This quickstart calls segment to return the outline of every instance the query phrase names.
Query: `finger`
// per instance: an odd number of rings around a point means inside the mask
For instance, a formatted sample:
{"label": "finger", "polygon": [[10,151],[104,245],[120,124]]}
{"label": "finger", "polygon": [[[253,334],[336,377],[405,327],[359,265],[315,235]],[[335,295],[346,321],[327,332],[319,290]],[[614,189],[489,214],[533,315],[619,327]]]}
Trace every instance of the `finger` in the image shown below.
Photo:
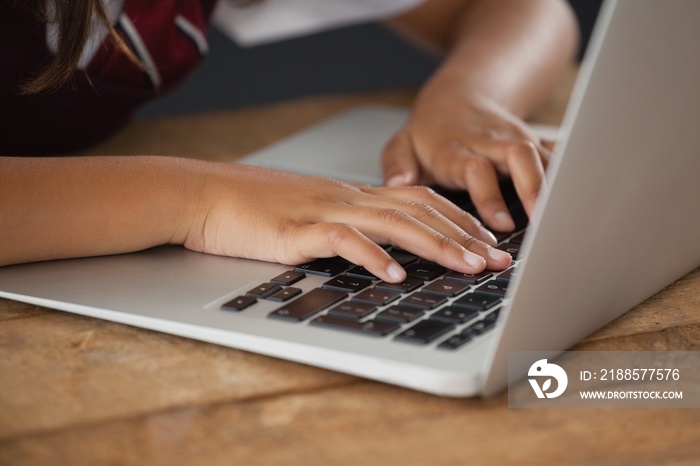
{"label": "finger", "polygon": [[499,173],[506,175],[511,175],[510,167],[508,161],[511,146],[515,144],[530,144],[534,146],[541,160],[544,167],[546,167],[551,157],[551,148],[544,144],[545,141],[541,141],[537,138],[525,135],[521,138],[505,140],[497,140],[490,138],[476,138],[470,142],[470,147],[475,154],[484,156],[493,162]]}
{"label": "finger", "polygon": [[385,185],[394,187],[412,185],[418,182],[420,175],[420,166],[415,154],[408,131],[399,131],[389,142],[385,148],[382,155],[381,160],[384,182]]}
{"label": "finger", "polygon": [[[383,203],[391,208],[395,208],[404,212],[436,232],[445,236],[461,245],[465,249],[476,254],[486,260],[486,267],[490,269],[502,269],[510,265],[512,258],[509,254],[491,247],[497,243],[492,234],[483,228],[478,227],[488,233],[491,244],[480,240],[453,221],[429,203],[432,199],[441,197],[428,188],[403,188],[408,198],[390,197],[383,199]],[[465,213],[473,221],[469,222],[472,226],[478,222],[472,217]],[[427,202],[412,200],[421,197]],[[445,199],[441,198],[445,204],[452,204]]]}
{"label": "finger", "polygon": [[[476,273],[484,270],[487,265],[487,261],[484,256],[489,258],[490,246],[477,240],[453,225],[453,230],[443,227],[442,232],[434,229],[425,223],[415,218],[403,210],[395,208],[349,206],[336,212],[339,218],[353,225],[365,235],[376,242],[398,246],[424,258],[438,263],[451,269],[468,273]],[[477,254],[465,247],[462,243],[469,245],[473,249],[480,250],[481,254]],[[493,263],[494,268],[503,268],[500,263]]]}
{"label": "finger", "polygon": [[466,184],[464,176],[466,158],[474,155],[464,143],[464,142],[457,138],[451,138],[440,142],[440,144],[431,148],[427,147],[423,148],[423,152],[427,153],[432,151],[431,164],[429,168],[431,179],[440,186],[451,189],[460,190],[466,190]]}
{"label": "finger", "polygon": [[402,188],[390,188],[368,189],[363,191],[372,194],[381,194],[383,198],[396,198],[393,204],[385,203],[386,207],[406,208],[406,202],[416,203],[415,209],[411,213],[414,217],[421,216],[419,220],[423,221],[436,230],[441,230],[437,217],[430,212],[422,214],[421,210],[425,208],[432,208],[460,229],[490,245],[496,245],[497,241],[493,234],[483,226],[479,220],[430,188],[423,186]]}
{"label": "finger", "polygon": [[511,174],[511,177],[517,193],[529,217],[532,213],[540,190],[544,182],[545,170],[539,153],[534,144],[527,142],[517,142],[509,145],[507,149],[507,159]]}
{"label": "finger", "polygon": [[490,160],[495,161],[495,167],[498,171],[511,177],[519,197],[527,214],[531,215],[538,195],[545,178],[545,164],[551,155],[550,151],[540,144],[532,142],[527,139],[509,141],[477,141],[475,147]]}
{"label": "finger", "polygon": [[474,153],[461,141],[456,138],[442,145],[436,160],[440,163],[432,167],[432,175],[441,186],[453,189],[463,189],[467,190],[480,216],[486,224],[500,231],[510,231],[514,229],[515,225],[505,204],[500,191],[496,170],[494,163],[500,164],[507,167],[503,143],[489,139],[478,142],[479,147],[489,150],[489,158]]}
{"label": "finger", "polygon": [[498,231],[513,231],[515,225],[502,196],[495,167],[489,160],[478,156],[474,156],[467,159],[465,166],[465,177],[467,189],[481,219],[488,225]]}
{"label": "finger", "polygon": [[340,256],[355,264],[362,266],[371,273],[383,280],[394,283],[401,282],[406,278],[406,274],[402,267],[382,248],[363,234],[356,228],[346,223],[314,223],[297,228],[288,240],[294,245],[294,259],[290,262],[301,262],[320,257]]}

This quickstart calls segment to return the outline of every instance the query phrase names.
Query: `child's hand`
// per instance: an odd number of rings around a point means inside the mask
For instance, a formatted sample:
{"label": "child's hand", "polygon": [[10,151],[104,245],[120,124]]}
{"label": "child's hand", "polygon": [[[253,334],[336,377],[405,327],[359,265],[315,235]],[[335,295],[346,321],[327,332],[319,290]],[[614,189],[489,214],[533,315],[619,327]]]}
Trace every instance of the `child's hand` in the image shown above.
{"label": "child's hand", "polygon": [[382,159],[385,184],[393,187],[417,184],[437,184],[447,188],[468,190],[480,216],[489,227],[499,231],[512,231],[514,225],[499,189],[498,177],[502,175],[511,177],[528,216],[532,211],[539,191],[544,181],[545,168],[551,155],[551,144],[542,141],[532,133],[524,122],[496,104],[481,101],[433,86],[425,88],[414,107],[410,121],[393,138],[385,149]]}
{"label": "child's hand", "polygon": [[387,147],[383,156],[384,180],[387,186],[436,183],[449,188],[467,190],[485,224],[498,231],[511,231],[514,226],[498,187],[498,176],[510,176],[527,213],[531,215],[538,192],[544,181],[544,171],[552,148],[537,138],[522,120],[538,108],[548,97],[572,64],[578,45],[578,31],[575,16],[566,0],[515,0],[475,1],[429,2],[392,20],[392,26],[433,49],[447,52],[442,63],[422,88],[415,102],[411,119]]}
{"label": "child's hand", "polygon": [[326,179],[240,165],[212,164],[202,178],[201,191],[183,241],[185,246],[197,251],[290,264],[302,263],[314,258],[339,255],[354,263],[362,266],[384,280],[395,282],[404,280],[405,272],[377,243],[395,245],[454,270],[472,274],[487,268],[502,269],[511,263],[510,255],[491,247],[496,241],[474,218],[428,188],[418,187],[373,188],[348,184]]}

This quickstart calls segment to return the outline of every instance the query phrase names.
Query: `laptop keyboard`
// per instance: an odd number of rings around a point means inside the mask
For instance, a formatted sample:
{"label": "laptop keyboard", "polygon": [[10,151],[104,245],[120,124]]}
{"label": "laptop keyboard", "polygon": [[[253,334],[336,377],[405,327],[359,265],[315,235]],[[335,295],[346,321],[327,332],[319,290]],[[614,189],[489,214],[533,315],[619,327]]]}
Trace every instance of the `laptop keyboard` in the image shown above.
{"label": "laptop keyboard", "polygon": [[[248,309],[260,300],[277,301],[281,303],[279,307],[268,314],[268,318],[294,323],[303,323],[324,328],[378,337],[389,337],[398,342],[426,345],[442,339],[437,348],[449,350],[456,349],[494,326],[509,283],[517,270],[517,259],[506,271],[469,274],[452,271],[399,249],[387,248],[392,256],[401,256],[408,277],[401,283],[389,283],[379,280],[364,269],[340,258],[320,259],[301,265],[262,284],[223,305],[221,309],[239,312]],[[303,293],[293,285],[305,278],[307,274],[328,277],[321,287]],[[513,236],[496,247],[505,250],[518,250],[518,237]]]}
{"label": "laptop keyboard", "polygon": [[[353,264],[339,257],[319,259],[298,266],[277,276],[222,305],[221,310],[244,312],[261,300],[279,302],[279,307],[267,314],[268,318],[287,322],[291,325],[308,325],[335,331],[349,332],[365,336],[391,339],[399,344],[433,345],[440,350],[456,350],[494,327],[509,284],[517,272],[520,261],[518,255],[528,220],[516,202],[509,206],[518,227],[515,233],[497,235],[498,248],[509,252],[513,258],[512,266],[501,272],[486,271],[476,274],[466,274],[450,270],[395,247],[384,246],[388,253],[406,270],[407,277],[402,283],[389,283],[380,280],[362,267]],[[304,293],[294,285],[307,277],[307,274],[329,278],[320,286]],[[469,211],[475,211],[466,198],[457,201]]]}

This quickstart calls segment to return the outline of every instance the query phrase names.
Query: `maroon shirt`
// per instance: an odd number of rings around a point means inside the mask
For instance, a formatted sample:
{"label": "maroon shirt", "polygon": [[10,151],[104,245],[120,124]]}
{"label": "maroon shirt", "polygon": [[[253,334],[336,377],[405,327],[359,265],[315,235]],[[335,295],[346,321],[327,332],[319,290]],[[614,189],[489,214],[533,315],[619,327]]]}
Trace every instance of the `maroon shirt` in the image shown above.
{"label": "maroon shirt", "polygon": [[50,61],[52,56],[47,44],[46,27],[19,5],[22,0],[0,0],[0,155],[45,155],[69,153],[99,142],[125,125],[139,105],[176,88],[197,65],[206,51],[205,31],[215,0],[127,0],[114,27],[146,66],[141,68],[131,61],[107,38],[83,70],[77,70],[71,79],[58,89],[36,95],[23,95],[18,92],[18,85],[37,75]]}

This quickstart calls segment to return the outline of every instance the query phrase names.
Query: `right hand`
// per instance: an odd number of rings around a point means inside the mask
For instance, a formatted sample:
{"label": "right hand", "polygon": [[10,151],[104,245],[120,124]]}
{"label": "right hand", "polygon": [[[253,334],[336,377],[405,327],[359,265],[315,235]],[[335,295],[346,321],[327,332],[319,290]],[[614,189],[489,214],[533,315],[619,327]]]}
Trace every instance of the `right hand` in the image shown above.
{"label": "right hand", "polygon": [[187,219],[183,244],[190,249],[208,253],[288,264],[299,264],[316,258],[340,256],[364,268],[384,280],[396,283],[405,279],[405,271],[377,244],[391,244],[462,273],[475,273],[486,269],[504,269],[511,264],[511,255],[494,248],[495,239],[476,219],[427,187],[392,187],[377,188],[344,183],[333,180],[235,164],[207,164],[191,217]]}
{"label": "right hand", "polygon": [[405,186],[415,184],[437,185],[450,189],[467,191],[481,219],[492,229],[502,232],[514,231],[515,225],[499,187],[499,180],[502,176],[511,178],[519,198],[528,216],[532,214],[540,191],[545,182],[545,169],[551,156],[552,144],[542,140],[531,131],[527,124],[505,109],[494,103],[473,102],[466,96],[456,91],[450,93],[447,85],[425,87],[415,105],[410,119],[406,125],[396,133],[384,150],[382,162],[386,186]]}

